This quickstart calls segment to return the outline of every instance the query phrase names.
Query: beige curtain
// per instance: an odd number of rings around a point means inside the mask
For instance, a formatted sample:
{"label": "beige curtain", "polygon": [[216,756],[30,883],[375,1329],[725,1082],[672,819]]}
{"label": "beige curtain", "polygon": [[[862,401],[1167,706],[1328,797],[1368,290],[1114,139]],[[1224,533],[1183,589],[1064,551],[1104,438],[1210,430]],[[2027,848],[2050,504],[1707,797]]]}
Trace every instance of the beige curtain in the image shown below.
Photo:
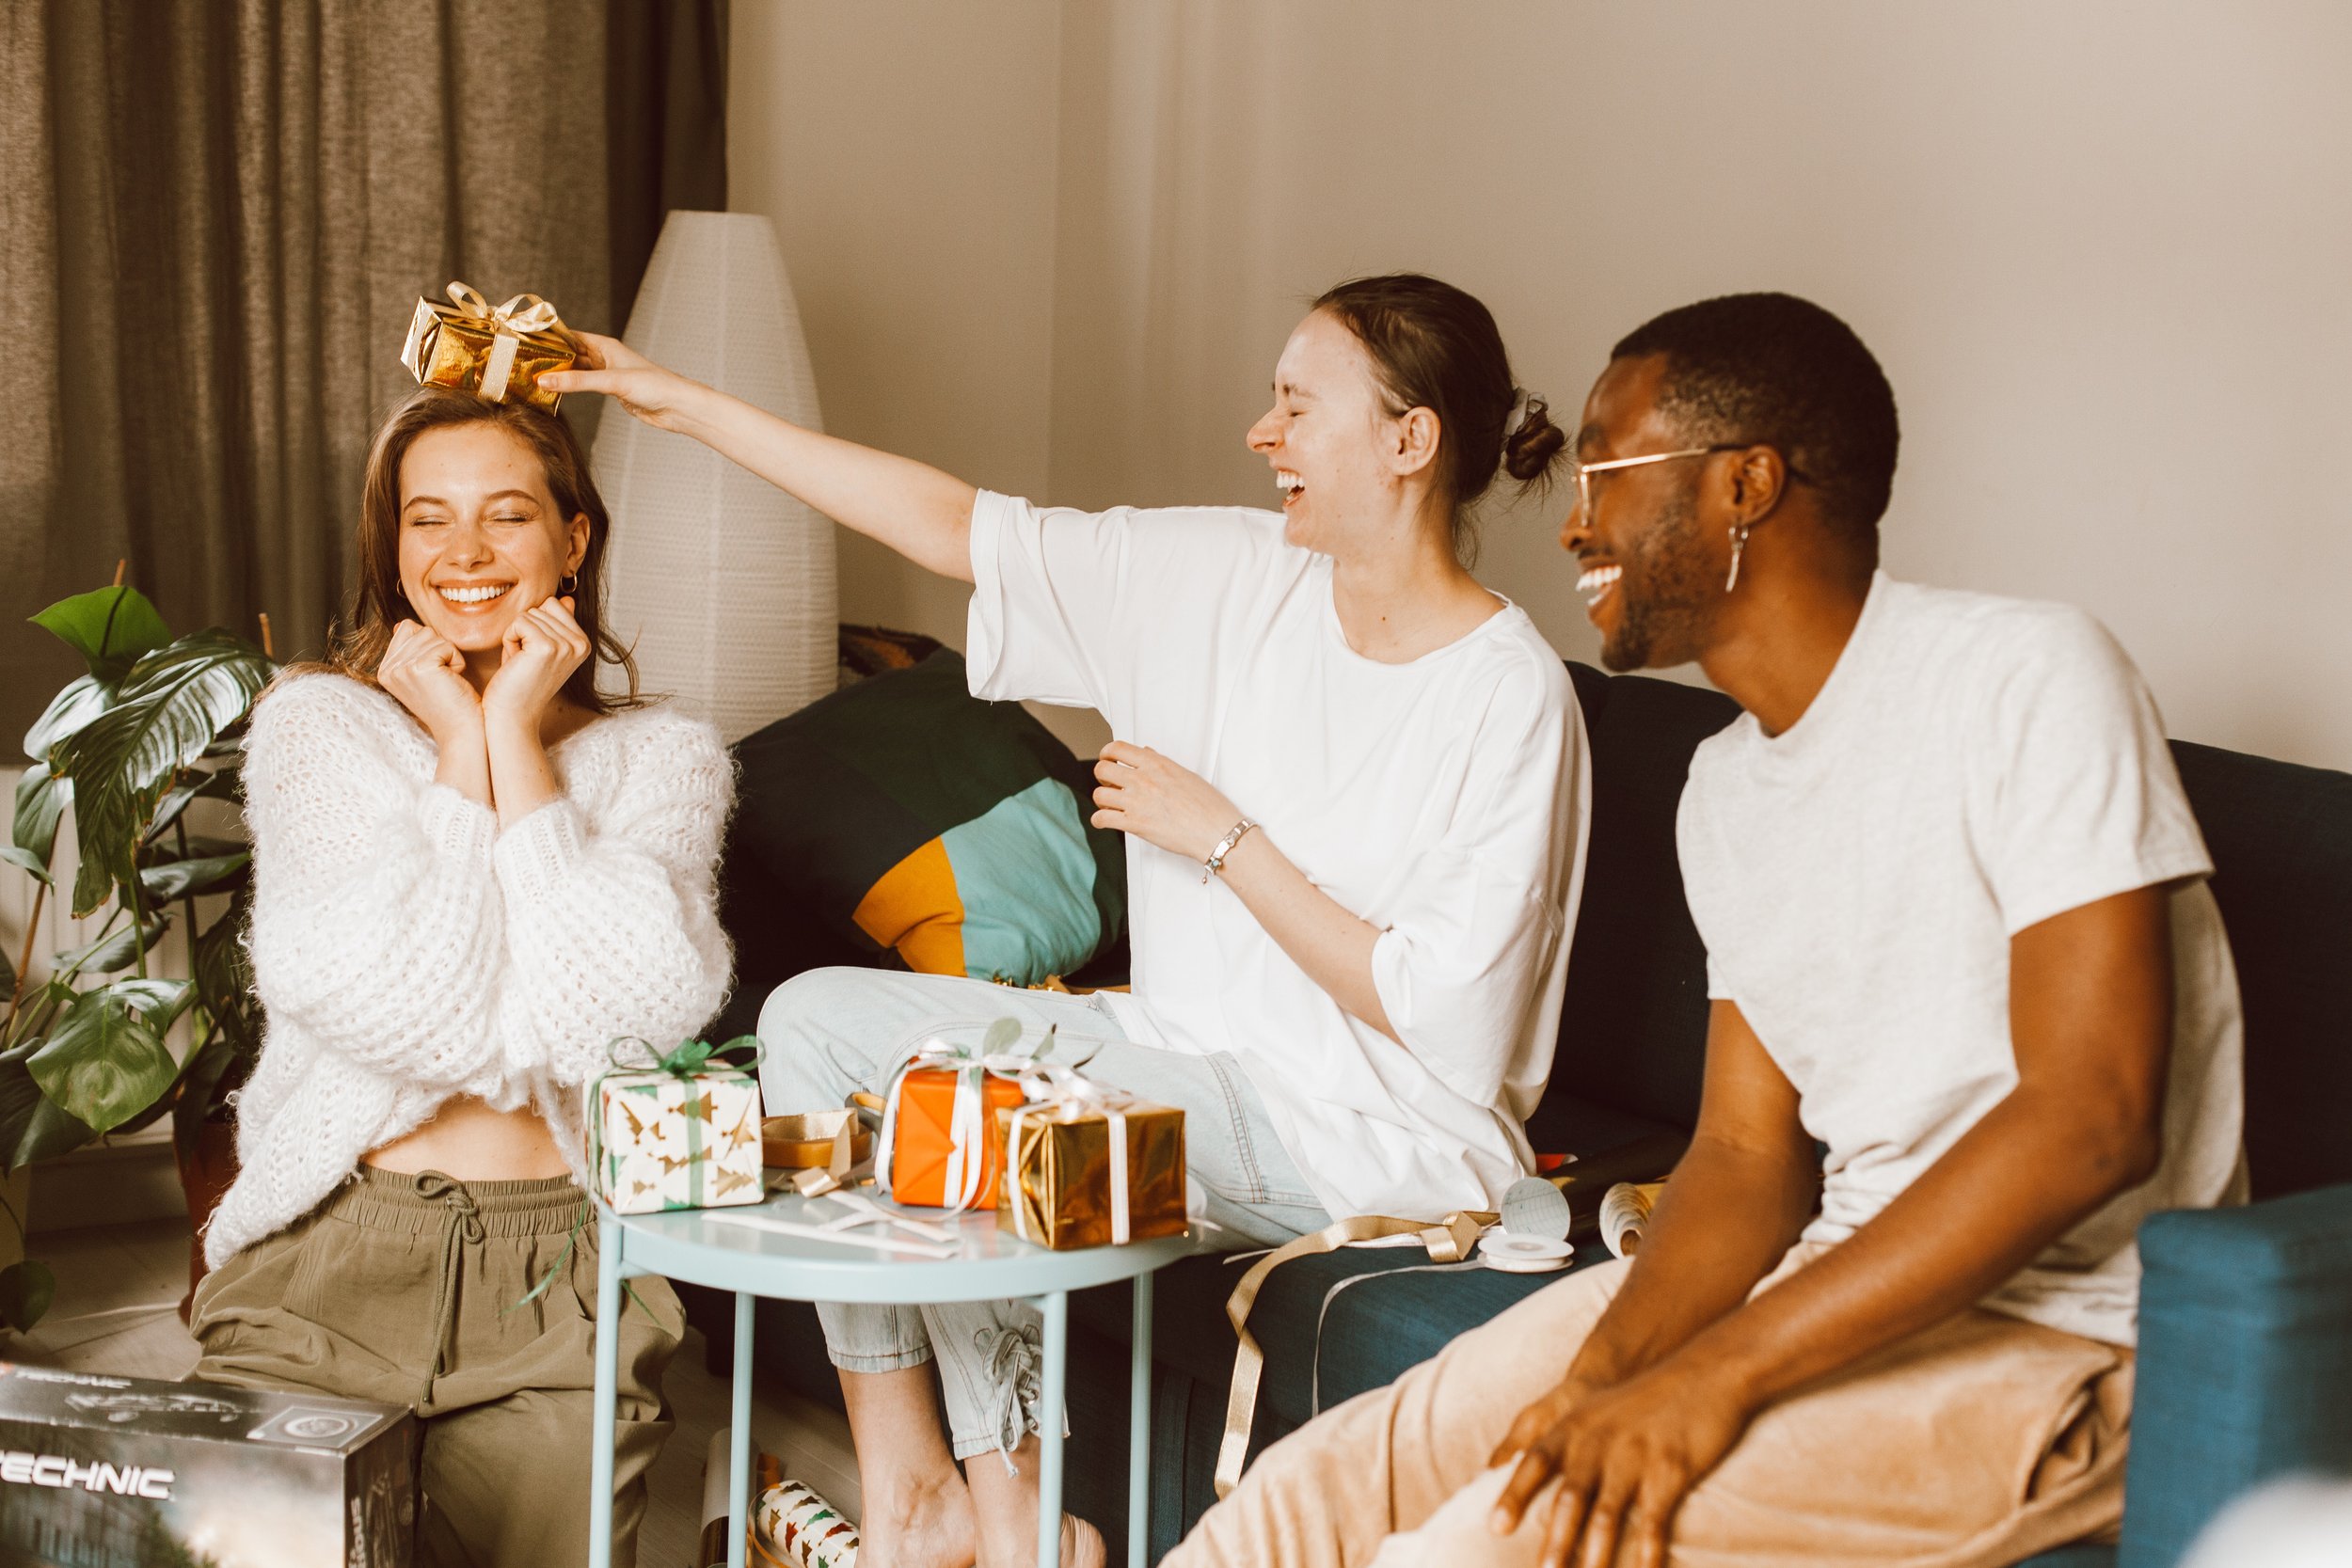
{"label": "beige curtain", "polygon": [[20,733],[73,663],[23,617],[53,598],[108,581],[119,558],[178,631],[215,623],[254,635],[258,612],[269,612],[280,656],[319,649],[347,586],[361,463],[374,422],[408,383],[396,356],[418,295],[462,277],[494,299],[528,289],[554,301],[574,325],[617,330],[666,207],[723,205],[723,0],[17,0],[0,14],[0,339],[8,402],[0,468],[0,738]]}

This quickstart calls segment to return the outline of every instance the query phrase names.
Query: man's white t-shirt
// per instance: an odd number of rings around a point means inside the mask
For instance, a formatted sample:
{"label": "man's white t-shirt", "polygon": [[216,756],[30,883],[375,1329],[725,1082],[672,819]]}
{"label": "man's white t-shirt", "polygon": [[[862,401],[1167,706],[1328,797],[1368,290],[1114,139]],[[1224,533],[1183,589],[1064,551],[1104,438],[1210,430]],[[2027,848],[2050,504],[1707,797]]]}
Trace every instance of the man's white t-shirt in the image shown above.
{"label": "man's white t-shirt", "polygon": [[2176,1000],[2163,1157],[2157,1175],[2088,1218],[1982,1304],[1999,1311],[2111,1343],[2134,1343],[2138,1283],[2137,1223],[2154,1211],[2243,1201],[2241,1019],[2234,968],[2206,879],[2213,867],[2174,768],[2155,707],[2130,659],[2093,619],[2074,608],[1920,587],[1880,575],[1833,673],[1797,723],[1771,737],[1746,714],[1698,748],[1680,806],[1677,838],[1689,903],[1708,952],[1709,997],[1732,1000],[1800,1095],[1803,1126],[1827,1148],[1822,1210],[1804,1239],[1834,1243],[1850,1237],[1941,1157],[2018,1083],[2010,1026],[2010,938],[2044,919],[2120,893],[2171,881]]}
{"label": "man's white t-shirt", "polygon": [[1406,664],[1378,663],[1351,650],[1331,601],[1331,560],[1287,544],[1280,515],[1240,507],[1082,513],[982,492],[974,510],[967,668],[975,695],[1098,708],[1119,738],[1152,748],[1212,783],[1322,892],[1381,931],[1372,955],[1375,989],[1402,1045],[1347,1012],[1278,946],[1236,896],[1193,860],[1128,839],[1133,992],[1108,1000],[1137,1041],[1192,1053],[1232,1053],[1258,1090],[1289,1154],[1329,1212],[1433,1217],[1456,1208],[1490,1208],[1533,1162],[1522,1126],[1543,1091],[1552,1060],[1589,816],[1589,767],[1581,715],[1563,664],[1520,609],[1508,605],[1454,642]]}

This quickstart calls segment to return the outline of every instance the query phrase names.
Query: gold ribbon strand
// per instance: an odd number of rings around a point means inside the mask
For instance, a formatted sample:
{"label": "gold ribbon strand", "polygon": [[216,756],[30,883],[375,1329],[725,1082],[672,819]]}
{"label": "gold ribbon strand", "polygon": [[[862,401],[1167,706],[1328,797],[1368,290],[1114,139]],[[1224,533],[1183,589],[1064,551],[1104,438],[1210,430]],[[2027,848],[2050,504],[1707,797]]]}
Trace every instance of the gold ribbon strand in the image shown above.
{"label": "gold ribbon strand", "polygon": [[1263,1352],[1246,1325],[1263,1281],[1277,1266],[1299,1257],[1333,1251],[1354,1243],[1405,1234],[1418,1234],[1432,1259],[1444,1264],[1466,1259],[1484,1229],[1498,1220],[1492,1212],[1458,1212],[1431,1226],[1427,1222],[1379,1215],[1359,1215],[1342,1220],[1276,1248],[1250,1267],[1230,1296],[1225,1309],[1238,1338],[1226,1418],[1213,1481],[1218,1499],[1226,1497],[1238,1482],[1248,1451],[1263,1367]]}

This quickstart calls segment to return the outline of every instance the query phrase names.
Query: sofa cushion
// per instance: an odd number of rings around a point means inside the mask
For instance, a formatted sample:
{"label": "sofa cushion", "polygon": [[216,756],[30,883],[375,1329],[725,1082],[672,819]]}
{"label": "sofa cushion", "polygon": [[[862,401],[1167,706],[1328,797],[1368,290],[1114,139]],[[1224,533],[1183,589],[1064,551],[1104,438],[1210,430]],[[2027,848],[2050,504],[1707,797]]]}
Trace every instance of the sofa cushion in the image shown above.
{"label": "sofa cushion", "polygon": [[2163,1568],[2174,1562],[2215,1512],[2248,1487],[2280,1474],[2301,1470],[2352,1472],[2352,1184],[2344,1184],[2237,1209],[2167,1212],[2147,1220],[2138,1238],[2143,1266],[2132,1437],[2122,1558],[2124,1568]]}
{"label": "sofa cushion", "polygon": [[1610,676],[1573,661],[1567,665],[1584,715],[1593,766],[1591,826],[1580,913],[1573,942],[1551,1088],[1529,1124],[1536,1148],[1553,1152],[1574,1148],[1560,1122],[1567,1095],[1686,1130],[1695,1121],[1708,1009],[1704,979],[1704,951],[1684,900],[1677,867],[1674,821],[1695,746],[1737,717],[1731,699],[1708,689],[1637,675]]}
{"label": "sofa cushion", "polygon": [[969,694],[962,657],[945,649],[911,668],[884,673],[818,701],[739,742],[739,802],[727,847],[730,878],[772,900],[796,904],[838,944],[890,954],[910,969],[1028,985],[1077,972],[1116,940],[1124,916],[1124,854],[1119,834],[1089,827],[1092,771],[1018,705],[981,702]]}
{"label": "sofa cushion", "polygon": [[2352,967],[2344,960],[2352,931],[2352,774],[2305,767],[2186,743],[2174,743],[2174,756],[2217,867],[2212,882],[2239,975],[2246,1022],[2246,1143],[2254,1195],[2262,1198],[2352,1180],[2352,1058],[2344,1021],[2352,1008]]}

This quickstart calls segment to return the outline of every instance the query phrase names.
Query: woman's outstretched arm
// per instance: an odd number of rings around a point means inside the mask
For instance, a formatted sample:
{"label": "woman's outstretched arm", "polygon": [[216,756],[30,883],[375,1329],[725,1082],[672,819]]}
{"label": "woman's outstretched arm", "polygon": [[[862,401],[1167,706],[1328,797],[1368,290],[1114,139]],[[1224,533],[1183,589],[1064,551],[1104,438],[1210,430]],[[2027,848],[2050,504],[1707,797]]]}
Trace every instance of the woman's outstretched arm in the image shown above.
{"label": "woman's outstretched arm", "polygon": [[641,420],[691,436],[849,528],[876,539],[929,570],[959,580],[972,582],[968,527],[977,492],[972,485],[927,465],[798,427],[768,412],[656,365],[614,339],[585,332],[574,334],[584,348],[576,369],[544,374],[539,383],[552,392],[604,392]]}

